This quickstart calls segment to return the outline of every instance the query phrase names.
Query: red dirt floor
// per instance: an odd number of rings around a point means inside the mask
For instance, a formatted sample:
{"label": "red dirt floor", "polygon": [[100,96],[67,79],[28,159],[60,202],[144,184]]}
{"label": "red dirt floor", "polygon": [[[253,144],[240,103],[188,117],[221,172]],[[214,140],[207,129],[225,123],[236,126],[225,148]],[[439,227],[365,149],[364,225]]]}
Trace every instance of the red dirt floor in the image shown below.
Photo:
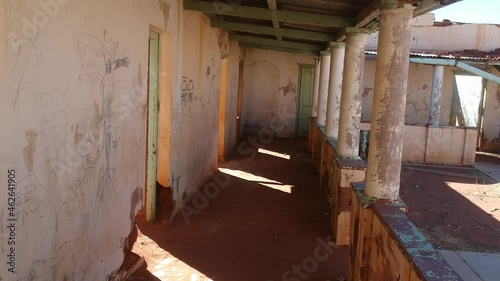
{"label": "red dirt floor", "polygon": [[[253,151],[256,155],[254,159],[248,154],[232,153],[224,163],[218,163],[224,173],[218,172],[229,180],[229,184],[197,215],[190,216],[187,224],[180,213],[168,227],[166,223],[148,223],[138,215],[136,222],[138,237],[127,259],[129,265],[140,256],[145,256],[147,264],[128,280],[183,280],[248,281],[291,280],[336,281],[347,276],[348,248],[324,245],[316,239],[326,240],[330,233],[328,204],[323,192],[318,190],[319,177],[313,168],[311,157],[307,152],[307,140],[273,140],[271,144],[259,145],[267,150],[290,156],[290,160]],[[328,258],[322,262],[314,258],[316,248],[322,259]],[[244,152],[248,152],[250,145],[246,145]],[[295,271],[297,266],[301,267],[300,271]],[[288,275],[282,276],[288,271]]]}
{"label": "red dirt floor", "polygon": [[[402,170],[400,196],[409,207],[408,217],[422,231],[429,241],[438,249],[492,253],[500,253],[500,183],[472,167],[454,167],[410,165],[406,163]],[[496,164],[500,164],[500,159],[479,155],[475,161]]]}

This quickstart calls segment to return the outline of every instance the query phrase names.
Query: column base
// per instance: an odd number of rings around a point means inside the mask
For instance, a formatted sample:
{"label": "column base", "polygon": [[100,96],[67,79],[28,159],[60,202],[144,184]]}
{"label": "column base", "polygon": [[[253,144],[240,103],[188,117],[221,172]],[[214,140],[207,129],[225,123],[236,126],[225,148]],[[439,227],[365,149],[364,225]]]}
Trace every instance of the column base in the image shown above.
{"label": "column base", "polygon": [[322,143],[324,136],[325,129],[324,125],[319,125],[315,123],[313,131],[312,148],[312,153],[311,151],[313,161],[316,171],[319,171],[320,166]]}
{"label": "column base", "polygon": [[329,201],[331,200],[332,186],[332,181],[331,174],[333,174],[334,160],[337,156],[336,151],[337,144],[337,140],[333,138],[324,138],[322,142],[322,150],[320,170],[320,189],[325,191],[325,193]]}
{"label": "column base", "polygon": [[311,117],[309,118],[308,133],[308,152],[311,153],[313,153],[312,152],[313,134],[315,126],[315,117]]}
{"label": "column base", "polygon": [[351,188],[351,183],[364,182],[365,180],[367,163],[359,158],[355,159],[343,159],[334,161],[333,172],[333,183],[331,201],[331,223],[333,234],[333,241],[338,245],[349,245],[350,242],[349,235],[351,221],[350,220],[350,207],[352,195]]}

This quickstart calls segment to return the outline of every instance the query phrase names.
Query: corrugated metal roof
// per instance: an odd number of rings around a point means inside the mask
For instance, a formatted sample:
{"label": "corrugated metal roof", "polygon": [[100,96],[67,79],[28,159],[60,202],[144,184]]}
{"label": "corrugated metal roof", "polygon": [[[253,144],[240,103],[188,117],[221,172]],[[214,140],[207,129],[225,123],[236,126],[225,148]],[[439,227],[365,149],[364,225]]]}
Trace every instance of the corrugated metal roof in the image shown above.
{"label": "corrugated metal roof", "polygon": [[[500,61],[500,48],[491,52],[487,52],[475,50],[451,51],[410,51],[410,57],[434,58],[451,59],[461,60],[476,61]],[[365,54],[372,55],[377,55],[377,50],[367,50]]]}

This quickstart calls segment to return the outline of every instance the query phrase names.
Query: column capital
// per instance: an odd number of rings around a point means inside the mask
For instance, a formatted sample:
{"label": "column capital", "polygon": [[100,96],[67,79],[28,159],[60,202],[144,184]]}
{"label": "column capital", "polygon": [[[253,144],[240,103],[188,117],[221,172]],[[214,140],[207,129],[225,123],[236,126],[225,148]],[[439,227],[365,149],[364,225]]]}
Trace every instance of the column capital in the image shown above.
{"label": "column capital", "polygon": [[411,4],[407,2],[409,1],[403,0],[381,0],[378,5],[378,8],[381,10],[388,10],[401,9],[405,9],[413,11],[416,8]]}
{"label": "column capital", "polygon": [[345,48],[345,42],[330,42],[330,48]]}
{"label": "column capital", "polygon": [[319,63],[320,57],[320,56],[314,56],[313,58],[317,64],[318,61]]}
{"label": "column capital", "polygon": [[372,32],[372,30],[365,28],[350,27],[346,27],[346,28],[339,32],[338,37],[340,38],[348,36],[365,36],[370,33]]}
{"label": "column capital", "polygon": [[322,57],[326,56],[330,56],[331,54],[331,52],[329,51],[321,51],[320,54]]}

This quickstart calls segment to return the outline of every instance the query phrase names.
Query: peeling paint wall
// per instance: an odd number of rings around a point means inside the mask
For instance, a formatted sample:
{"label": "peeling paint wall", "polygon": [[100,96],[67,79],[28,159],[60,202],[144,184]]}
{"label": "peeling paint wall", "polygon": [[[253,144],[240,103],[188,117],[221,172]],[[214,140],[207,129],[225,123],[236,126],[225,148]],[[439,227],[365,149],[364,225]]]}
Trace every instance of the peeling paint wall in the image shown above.
{"label": "peeling paint wall", "polygon": [[[408,85],[406,101],[405,123],[410,124],[427,124],[430,109],[429,106],[432,86],[433,70],[432,66],[410,63]],[[362,97],[362,122],[368,122],[371,120],[373,99],[373,93],[376,61],[372,60],[367,60],[365,63],[365,67],[363,88]]]}
{"label": "peeling paint wall", "polygon": [[267,131],[262,129],[269,129],[274,132],[275,136],[285,138],[293,138],[295,135],[295,131],[299,77],[299,64],[315,64],[312,56],[276,52],[246,48],[244,79],[243,102],[243,119],[242,126],[243,134],[254,135]]}
{"label": "peeling paint wall", "polygon": [[[500,44],[500,26],[480,24],[462,24],[443,27],[429,26],[414,26],[412,30],[410,46],[411,50],[432,50],[455,51],[472,50],[476,49],[480,51],[494,51]],[[369,36],[367,40],[367,49],[377,49],[378,31]]]}
{"label": "peeling paint wall", "polygon": [[7,280],[104,280],[122,264],[124,243],[130,232],[134,216],[143,206],[145,177],[148,58],[148,41],[150,25],[164,30],[164,46],[167,50],[166,69],[159,77],[171,83],[170,87],[160,94],[159,150],[160,160],[169,158],[162,149],[162,141],[170,136],[171,121],[171,147],[170,167],[165,170],[160,161],[159,175],[166,173],[178,204],[199,186],[214,168],[217,150],[217,123],[219,96],[221,45],[228,36],[210,27],[209,20],[199,13],[184,12],[178,0],[154,0],[132,1],[65,0],[39,1],[51,5],[40,6],[38,1],[0,0],[0,110],[0,124],[5,133],[0,150],[0,167],[5,183],[8,169],[16,170],[16,273],[10,276],[5,258],[10,251],[7,241],[7,190],[2,190],[0,196],[0,275]]}
{"label": "peeling paint wall", "polygon": [[[487,91],[485,95],[484,120],[483,118],[484,126],[483,124],[482,146],[482,150],[487,151],[493,152],[500,153],[500,85],[492,82],[488,81],[486,89]],[[495,69],[491,72],[500,77],[500,71]]]}
{"label": "peeling paint wall", "polygon": [[[218,148],[218,126],[222,52],[229,53],[230,64],[239,62],[239,49],[232,45],[233,48],[229,48],[228,36],[219,30],[210,27],[210,19],[198,12],[185,11],[183,22],[183,41],[182,52],[183,64],[181,82],[177,85],[179,92],[174,91],[172,112],[171,177],[171,184],[174,203],[174,214],[180,210],[187,199],[201,186],[208,176],[215,170]],[[237,91],[234,90],[235,86],[231,83],[227,93],[227,99],[236,99]],[[229,78],[234,79],[234,66],[228,72]],[[228,108],[235,107],[235,102],[228,104]]]}

